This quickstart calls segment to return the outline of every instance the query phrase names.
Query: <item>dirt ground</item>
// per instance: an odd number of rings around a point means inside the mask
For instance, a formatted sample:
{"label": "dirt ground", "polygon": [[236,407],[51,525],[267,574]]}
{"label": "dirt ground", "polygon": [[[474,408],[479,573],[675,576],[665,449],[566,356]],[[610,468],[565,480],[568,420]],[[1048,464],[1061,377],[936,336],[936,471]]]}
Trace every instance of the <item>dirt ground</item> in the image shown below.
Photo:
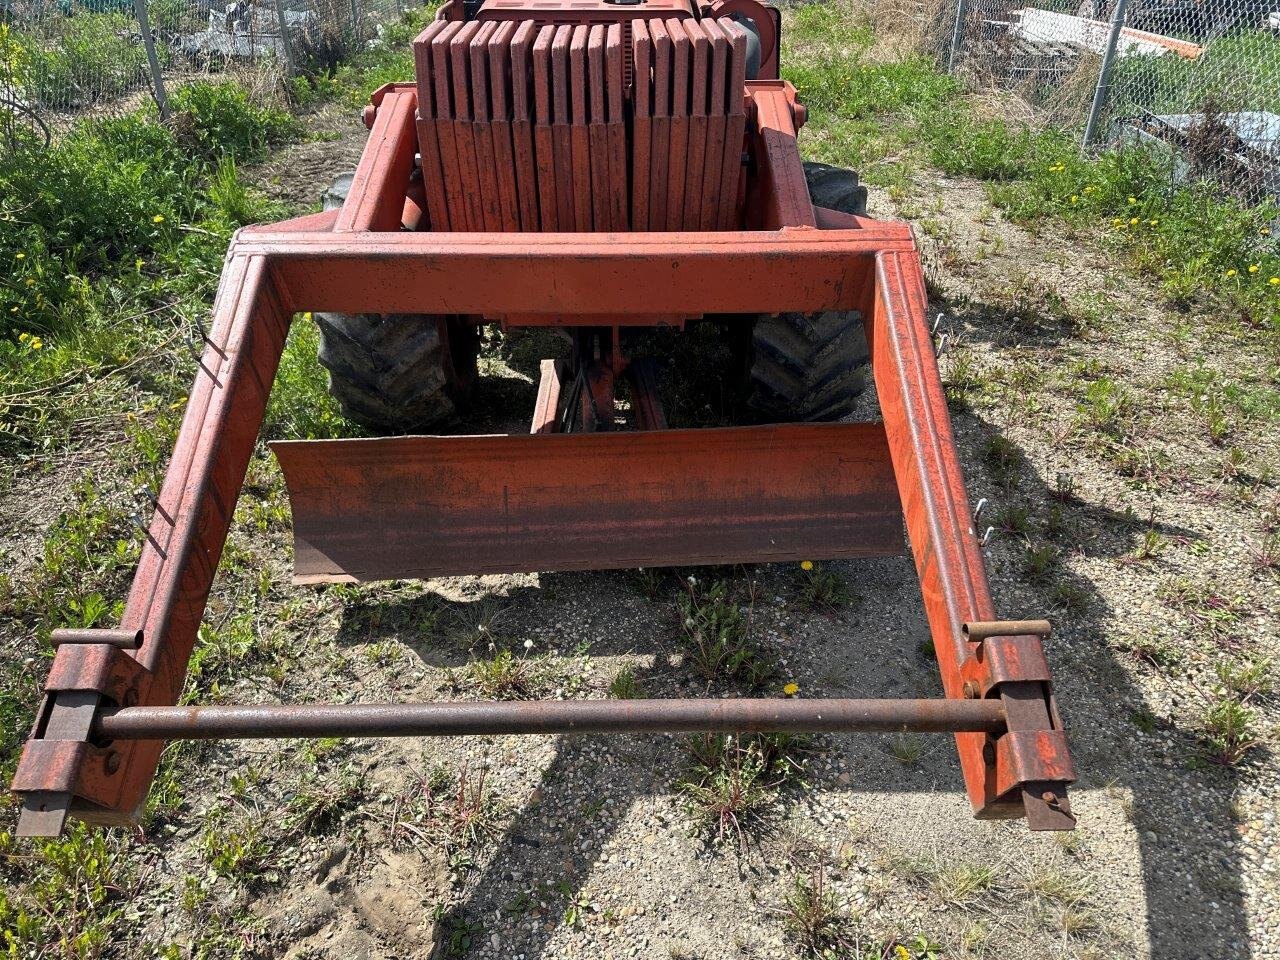
{"label": "dirt ground", "polygon": [[[896,205],[873,188],[872,213],[917,220],[935,310],[950,341],[941,361],[972,501],[989,500],[983,520],[995,528],[986,550],[998,610],[1009,617],[1051,617],[1056,630],[1046,646],[1080,781],[1072,793],[1080,829],[1065,835],[1030,834],[1022,823],[972,820],[949,738],[821,737],[807,756],[803,782],[780,788],[744,837],[715,841],[697,827],[675,783],[690,764],[684,738],[595,736],[188,745],[179,750],[181,804],[136,845],[145,876],[134,902],[142,940],[178,943],[189,954],[352,960],[445,956],[510,958],[787,957],[799,954],[784,913],[798,877],[824,876],[849,922],[846,956],[875,943],[902,942],[907,956],[1280,958],[1280,863],[1276,851],[1280,769],[1264,745],[1233,767],[1205,761],[1198,727],[1220,681],[1214,668],[1252,652],[1274,655],[1280,631],[1280,578],[1251,559],[1280,516],[1271,474],[1280,464],[1275,431],[1240,417],[1224,445],[1210,437],[1195,403],[1170,386],[1174,368],[1196,366],[1248,386],[1267,366],[1221,319],[1166,305],[1159,292],[1086,238],[1023,230],[1002,220],[976,183],[930,175]],[[281,663],[271,679],[226,677],[218,693],[226,702],[470,699],[468,663],[508,646],[529,663],[529,685],[541,696],[602,697],[625,666],[647,696],[693,696],[705,690],[681,665],[674,607],[682,582],[633,572],[486,577],[327,590],[289,587],[288,521],[234,534],[230,554],[271,582],[254,617],[255,635]],[[802,601],[798,569],[757,567],[751,622],[803,696],[940,696],[914,567],[907,558],[829,564],[858,600],[839,609],[812,611]],[[365,131],[335,107],[313,120],[324,138],[284,150],[251,176],[295,206],[314,201],[322,184],[354,166]],[[1105,379],[1125,391],[1121,440],[1102,444],[1082,422],[1090,385]],[[284,497],[265,458],[239,507],[242,516]],[[494,361],[502,396],[528,398],[533,388],[525,373]],[[1057,559],[1048,576],[1032,576],[1028,551],[1049,544]],[[211,602],[210,623],[236,609],[226,585]],[[1275,729],[1275,702],[1260,699],[1260,729]],[[253,856],[217,858],[238,837]]]}

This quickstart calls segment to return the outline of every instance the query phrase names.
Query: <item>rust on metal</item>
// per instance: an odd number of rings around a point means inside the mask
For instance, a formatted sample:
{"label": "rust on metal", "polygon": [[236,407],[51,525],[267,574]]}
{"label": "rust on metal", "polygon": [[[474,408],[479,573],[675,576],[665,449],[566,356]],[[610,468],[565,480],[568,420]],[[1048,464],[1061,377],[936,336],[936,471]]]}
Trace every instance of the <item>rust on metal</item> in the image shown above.
{"label": "rust on metal", "polygon": [[1030,681],[1048,684],[1051,678],[1047,660],[1042,645],[1034,635],[989,637],[974,650],[973,663],[979,678],[973,681],[981,684],[984,696],[991,690],[1005,683]]}
{"label": "rust on metal", "polygon": [[100,717],[94,734],[105,740],[442,736],[581,733],[684,733],[720,731],[812,733],[819,732],[973,732],[999,735],[1004,729],[1003,707],[995,701],[815,699],[652,700],[604,700],[467,703],[164,706],[129,707]]}
{"label": "rust on metal", "polygon": [[[867,319],[873,374],[931,631],[947,697],[962,698],[966,671],[972,668],[972,643],[962,633],[963,624],[995,621],[994,608],[964,486],[928,324],[924,283],[918,256],[886,251],[877,258],[877,281],[868,290]],[[986,818],[1026,816],[1031,829],[1070,829],[1065,783],[1055,779],[1051,769],[1011,790],[997,791],[994,765],[986,755],[987,738],[962,732],[955,738],[974,814]],[[1006,710],[1009,730],[1061,730],[1049,686],[1038,681],[1003,683],[997,693]]]}
{"label": "rust on metal", "polygon": [[625,433],[543,434],[519,436],[422,437],[280,442],[271,445],[285,473],[293,514],[296,583],[344,582],[475,573],[524,572],[892,555],[902,552],[902,523],[882,428],[877,424],[835,423]]}

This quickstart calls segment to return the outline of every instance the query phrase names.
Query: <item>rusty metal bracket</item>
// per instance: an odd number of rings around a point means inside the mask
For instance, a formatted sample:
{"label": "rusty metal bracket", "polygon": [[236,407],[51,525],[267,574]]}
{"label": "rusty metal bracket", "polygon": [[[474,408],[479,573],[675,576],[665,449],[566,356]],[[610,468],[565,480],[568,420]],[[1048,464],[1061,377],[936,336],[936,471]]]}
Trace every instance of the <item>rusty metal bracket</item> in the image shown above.
{"label": "rusty metal bracket", "polygon": [[1039,730],[1035,731],[1009,731],[996,740],[996,792],[1001,795],[1015,791],[1029,783],[1047,781],[1072,784],[1077,778],[1068,751],[1065,735],[1061,730]]}
{"label": "rusty metal bracket", "polygon": [[1052,680],[1042,645],[1035,636],[1025,636],[993,637],[982,642],[975,652],[975,661],[981,672],[979,681],[981,696],[988,696],[1003,684],[1014,682],[1039,682],[1047,684]]}
{"label": "rusty metal bracket", "polygon": [[52,694],[67,691],[95,692],[121,706],[131,706],[141,700],[150,683],[150,673],[124,648],[106,643],[92,644],[64,644],[58,648],[45,688],[46,693]]}

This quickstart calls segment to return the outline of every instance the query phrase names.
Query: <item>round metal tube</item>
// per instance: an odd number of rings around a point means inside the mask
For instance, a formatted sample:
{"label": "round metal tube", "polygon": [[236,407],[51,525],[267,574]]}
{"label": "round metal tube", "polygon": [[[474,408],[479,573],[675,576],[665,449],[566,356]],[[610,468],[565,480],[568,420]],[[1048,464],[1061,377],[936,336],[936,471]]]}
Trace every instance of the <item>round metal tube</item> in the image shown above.
{"label": "round metal tube", "polygon": [[968,640],[976,642],[999,636],[1015,636],[1032,635],[1042,637],[1049,637],[1051,630],[1050,621],[1042,620],[1023,620],[976,622],[962,624],[962,630]]}
{"label": "round metal tube", "polygon": [[127,707],[101,717],[94,729],[97,737],[124,740],[312,738],[581,733],[724,732],[1002,732],[1005,728],[1004,708],[998,700],[719,699],[551,701],[480,703],[156,706]]}

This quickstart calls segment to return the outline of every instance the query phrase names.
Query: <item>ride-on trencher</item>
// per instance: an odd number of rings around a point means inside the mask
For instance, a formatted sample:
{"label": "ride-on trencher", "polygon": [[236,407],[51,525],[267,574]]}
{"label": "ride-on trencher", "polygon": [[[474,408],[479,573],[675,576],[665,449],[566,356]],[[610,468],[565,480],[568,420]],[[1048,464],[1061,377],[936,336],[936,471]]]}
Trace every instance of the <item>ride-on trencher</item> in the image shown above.
{"label": "ride-on trencher", "polygon": [[[417,82],[381,88],[364,114],[371,135],[341,208],[239,232],[230,247],[196,379],[119,628],[62,630],[39,714],[12,784],[22,796],[20,834],[57,835],[69,815],[101,824],[130,824],[141,809],[165,741],[176,738],[676,731],[947,731],[955,734],[969,797],[977,817],[1026,817],[1032,830],[1072,827],[1067,792],[1073,774],[1041,644],[1045,621],[997,621],[968,504],[928,328],[921,267],[910,227],[865,217],[865,195],[850,172],[802,163],[795,139],[807,116],[791,85],[778,78],[779,12],[754,0],[452,0],[414,43]],[[333,391],[351,417],[388,437],[275,444],[293,509],[297,582],[321,583],[468,574],[827,559],[900,554],[910,542],[946,696],[943,700],[768,699],[175,707],[292,316],[315,310]],[[709,317],[747,346],[755,422],[727,428],[667,429],[652,365],[627,357],[634,329],[681,325]],[[545,361],[530,433],[510,436],[425,436],[464,399],[474,369],[479,325],[565,327],[576,347],[571,362]],[[883,422],[844,422],[869,361]],[[615,389],[625,377],[630,400],[622,412]]]}

